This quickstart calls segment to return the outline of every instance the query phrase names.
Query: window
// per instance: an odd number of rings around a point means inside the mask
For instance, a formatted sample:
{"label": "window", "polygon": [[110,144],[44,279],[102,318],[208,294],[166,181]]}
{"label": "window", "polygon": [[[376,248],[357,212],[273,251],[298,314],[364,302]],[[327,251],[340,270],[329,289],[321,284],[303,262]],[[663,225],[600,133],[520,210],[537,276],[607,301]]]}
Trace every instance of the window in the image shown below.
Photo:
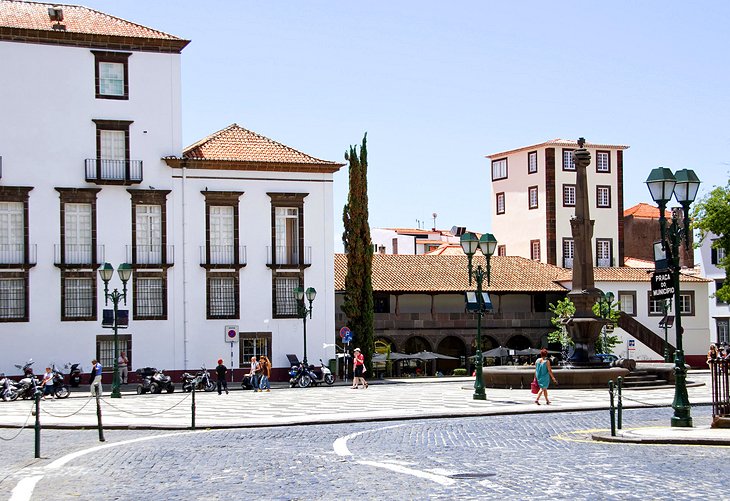
{"label": "window", "polygon": [[258,357],[265,354],[271,360],[271,350],[272,332],[239,332],[239,368],[250,368],[250,359],[254,356]]}
{"label": "window", "polygon": [[[115,352],[114,345],[114,335],[98,335],[96,338],[96,359],[102,364],[104,372],[112,372],[114,367]],[[125,352],[131,366],[133,362],[132,353],[132,337],[128,334],[118,334],[119,353]]]}
{"label": "window", "polygon": [[[711,263],[715,265],[720,265],[725,258],[726,254],[724,247],[719,247],[719,243],[718,239],[712,239],[711,256]],[[718,245],[717,247],[714,245]]]}
{"label": "window", "polygon": [[496,194],[496,212],[499,216],[499,214],[504,214],[505,212],[505,193],[501,192]]}
{"label": "window", "polygon": [[611,186],[597,186],[596,190],[596,203],[598,208],[611,208]]}
{"label": "window", "polygon": [[538,186],[532,186],[528,188],[528,201],[529,209],[533,209],[538,208]]}
{"label": "window", "polygon": [[130,53],[123,53],[100,51],[92,51],[95,57],[95,97],[99,99],[116,99],[129,100],[129,94],[128,61]]}
{"label": "window", "polygon": [[92,205],[88,203],[68,203],[64,205],[64,235],[65,239],[64,252],[66,263],[83,264],[92,264],[93,243],[92,234]]}
{"label": "window", "polygon": [[162,251],[161,216],[162,211],[160,205],[151,205],[139,204],[134,206],[135,214],[136,245],[135,252],[135,262],[142,264],[160,264]]}
{"label": "window", "polygon": [[530,249],[531,259],[539,261],[541,257],[540,256],[540,240],[531,240],[530,243]]}
{"label": "window", "polygon": [[563,238],[563,268],[572,268],[574,260],[574,240],[571,238]]}
{"label": "window", "polygon": [[133,316],[134,320],[163,320],[167,318],[166,297],[166,282],[164,272],[162,276],[152,274],[148,275],[147,272],[143,272],[137,271],[133,276],[134,305]]}
{"label": "window", "polygon": [[208,293],[207,316],[208,319],[235,319],[239,318],[238,273],[219,273],[209,272],[207,278],[207,289]]}
{"label": "window", "polygon": [[680,303],[680,314],[688,316],[695,316],[694,307],[694,291],[680,291],[680,297],[679,295]]}
{"label": "window", "polygon": [[494,181],[508,178],[508,174],[507,157],[502,159],[492,161],[492,180]]}
{"label": "window", "polygon": [[24,262],[24,242],[25,238],[24,217],[24,206],[23,202],[9,202],[0,201],[0,264],[15,264]]}
{"label": "window", "polygon": [[234,243],[235,239],[234,206],[209,206],[209,236],[208,241],[211,264],[234,264]]}
{"label": "window", "polygon": [[86,178],[88,182],[94,182],[100,184],[128,184],[142,182],[142,161],[130,161],[130,125],[134,122],[123,120],[112,120],[94,119],[93,121],[96,125],[96,157],[86,161]]}
{"label": "window", "polygon": [[636,316],[636,291],[618,291],[618,305],[620,310],[628,315],[632,316]]}
{"label": "window", "polygon": [[537,151],[533,151],[528,153],[528,174],[530,174],[537,173],[538,169],[538,155]]}
{"label": "window", "polygon": [[563,207],[574,207],[576,203],[576,185],[570,184],[563,184]]}
{"label": "window", "polygon": [[664,300],[653,299],[651,295],[651,291],[647,291],[648,299],[648,316],[664,316]]}
{"label": "window", "polygon": [[28,321],[27,282],[27,277],[26,273],[4,273],[0,275],[0,322],[9,321]]}
{"label": "window", "polygon": [[96,320],[96,274],[92,271],[84,273],[62,273],[62,321]]}
{"label": "window", "polygon": [[272,245],[269,265],[281,267],[300,268],[311,265],[310,249],[304,247],[304,198],[309,194],[305,193],[268,193],[272,206]]}
{"label": "window", "polygon": [[596,151],[596,173],[609,173],[611,169],[610,168],[610,151]]}
{"label": "window", "polygon": [[497,250],[497,255],[500,256],[506,256],[506,245],[498,245]]}
{"label": "window", "polygon": [[572,153],[573,153],[573,149],[562,149],[563,161],[563,171],[575,171],[576,167]]}
{"label": "window", "polygon": [[717,341],[719,344],[730,343],[730,319],[726,318],[716,318],[717,337]]}
{"label": "window", "polygon": [[273,316],[279,318],[294,317],[298,317],[298,307],[296,299],[294,295],[294,290],[298,287],[302,287],[303,277],[300,275],[279,275],[273,277],[274,283],[273,306]]}
{"label": "window", "polygon": [[374,309],[374,313],[390,313],[390,298],[389,294],[378,293],[374,293],[373,296]]}
{"label": "window", "polygon": [[[715,291],[716,291],[723,287],[724,283],[724,280],[717,280],[716,278],[715,283]],[[716,305],[719,306],[724,306],[728,304],[728,303],[722,301],[718,298],[716,296]]]}
{"label": "window", "polygon": [[596,266],[601,267],[608,267],[612,266],[612,258],[611,253],[612,243],[611,239],[596,239]]}

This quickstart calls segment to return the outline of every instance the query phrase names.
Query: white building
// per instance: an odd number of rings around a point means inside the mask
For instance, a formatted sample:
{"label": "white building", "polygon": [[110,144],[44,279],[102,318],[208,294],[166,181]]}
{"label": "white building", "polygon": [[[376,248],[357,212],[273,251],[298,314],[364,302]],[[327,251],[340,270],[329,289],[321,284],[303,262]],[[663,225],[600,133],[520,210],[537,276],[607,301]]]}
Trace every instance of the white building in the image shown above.
{"label": "white building", "polygon": [[[103,262],[132,264],[133,274],[128,286],[129,328],[120,331],[121,347],[129,354],[133,369],[149,365],[175,370],[214,364],[219,357],[242,368],[250,354],[268,353],[275,368],[287,367],[286,353],[302,354],[302,322],[291,294],[295,286],[314,287],[318,292],[309,329],[309,359],[328,358],[321,345],[334,332],[333,295],[332,175],[341,164],[318,160],[233,125],[186,149],[181,144],[180,59],[186,40],[83,7],[0,0],[0,95],[4,96],[0,136],[0,331],[3,342],[0,371],[15,373],[13,365],[32,357],[40,363],[82,362],[98,357],[108,369],[113,359],[112,331],[101,327],[104,286],[96,271]],[[243,340],[234,347],[225,342],[224,327],[237,326]],[[109,287],[123,288],[115,275]]]}
{"label": "white building", "polygon": [[[578,146],[576,141],[557,139],[542,143],[487,155],[491,161],[492,211],[492,232],[499,242],[498,254],[520,256],[557,266],[572,267],[574,248],[570,224],[575,211],[576,191],[576,176],[572,153]],[[591,162],[587,170],[591,219],[595,220],[593,243],[594,265],[602,267],[620,266],[623,262],[623,152],[629,146],[585,143],[585,148],[591,153]]]}
{"label": "white building", "polygon": [[716,240],[717,236],[709,233],[702,242],[699,252],[701,269],[704,276],[711,280],[709,287],[709,317],[712,342],[721,344],[726,343],[730,344],[730,305],[721,301],[714,297],[715,292],[722,287],[726,278],[726,274],[724,268],[719,267],[719,262],[725,258],[725,249],[721,248],[712,248],[712,244]]}
{"label": "white building", "polygon": [[462,227],[454,227],[450,230],[410,228],[371,228],[371,238],[374,248],[374,253],[402,255],[420,255],[429,253],[444,245],[453,244],[459,244],[461,234],[466,230]]}

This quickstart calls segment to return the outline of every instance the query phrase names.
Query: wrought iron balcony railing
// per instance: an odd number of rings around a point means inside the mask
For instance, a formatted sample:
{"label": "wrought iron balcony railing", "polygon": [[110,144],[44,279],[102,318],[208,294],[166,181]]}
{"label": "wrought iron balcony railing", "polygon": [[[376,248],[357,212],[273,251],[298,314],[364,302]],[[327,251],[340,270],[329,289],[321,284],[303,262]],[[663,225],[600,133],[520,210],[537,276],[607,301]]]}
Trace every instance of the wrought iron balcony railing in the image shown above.
{"label": "wrought iron balcony railing", "polygon": [[0,244],[0,265],[35,265],[37,262],[37,245],[35,244],[28,245],[27,247],[23,244]]}
{"label": "wrought iron balcony railing", "polygon": [[237,247],[232,245],[228,246],[212,246],[200,246],[200,265],[206,267],[229,268],[234,268],[241,267],[246,265],[246,246]]}
{"label": "wrought iron balcony railing", "polygon": [[127,185],[141,183],[143,178],[143,162],[140,160],[110,160],[94,158],[85,160],[85,171],[86,181],[98,184],[122,184]]}
{"label": "wrought iron balcony railing", "polygon": [[126,262],[135,265],[156,265],[161,266],[174,264],[174,245],[138,245],[134,246],[128,245],[126,248]]}
{"label": "wrought iron balcony railing", "polygon": [[272,267],[290,267],[311,266],[311,246],[304,246],[302,251],[299,246],[267,246],[267,266]]}
{"label": "wrought iron balcony railing", "polygon": [[54,264],[58,265],[89,266],[95,266],[104,262],[104,254],[105,250],[103,245],[75,244],[64,244],[66,245],[54,244]]}

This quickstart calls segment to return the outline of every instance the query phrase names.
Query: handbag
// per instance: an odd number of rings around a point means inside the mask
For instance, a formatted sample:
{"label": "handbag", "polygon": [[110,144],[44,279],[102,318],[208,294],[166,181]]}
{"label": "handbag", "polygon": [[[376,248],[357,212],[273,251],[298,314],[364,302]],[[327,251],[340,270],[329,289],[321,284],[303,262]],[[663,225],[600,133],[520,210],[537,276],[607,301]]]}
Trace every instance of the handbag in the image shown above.
{"label": "handbag", "polygon": [[531,383],[531,391],[533,394],[537,394],[539,391],[539,385],[537,381],[536,376]]}

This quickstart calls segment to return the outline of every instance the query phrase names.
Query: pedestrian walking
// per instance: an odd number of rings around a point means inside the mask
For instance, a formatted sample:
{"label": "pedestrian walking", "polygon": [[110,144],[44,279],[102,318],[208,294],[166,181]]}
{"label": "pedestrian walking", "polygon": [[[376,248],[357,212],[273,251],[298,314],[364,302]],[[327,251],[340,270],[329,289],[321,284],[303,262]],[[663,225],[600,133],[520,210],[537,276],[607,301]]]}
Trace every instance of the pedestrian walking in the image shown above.
{"label": "pedestrian walking", "polygon": [[225,393],[228,394],[227,382],[226,378],[227,372],[227,367],[223,363],[223,359],[218,359],[218,364],[216,368],[217,380],[217,390],[219,395],[221,395],[223,390],[225,390]]}
{"label": "pedestrian walking", "polygon": [[102,372],[103,366],[95,358],[91,362],[92,366],[91,373],[90,388],[91,396],[96,396],[97,392],[100,397],[103,393],[102,382]]}
{"label": "pedestrian walking", "polygon": [[118,362],[120,378],[120,382],[125,385],[128,383],[129,361],[127,357],[125,352],[121,352],[118,358]]}
{"label": "pedestrian walking", "polygon": [[548,351],[544,347],[540,352],[540,359],[536,360],[535,378],[536,378],[540,389],[539,390],[535,402],[538,406],[540,404],[539,400],[541,395],[544,395],[547,406],[551,403],[548,397],[548,389],[551,379],[557,386],[557,381],[554,376],[551,366],[551,362],[548,358]]}
{"label": "pedestrian walking", "polygon": [[266,392],[270,392],[270,385],[271,363],[267,356],[261,354],[259,365],[260,363],[261,374],[259,386],[260,390],[261,391],[265,390]]}
{"label": "pedestrian walking", "polygon": [[721,358],[718,351],[717,346],[714,344],[710,344],[709,349],[707,355],[707,360],[708,366],[712,360],[713,361],[714,361],[720,358]]}
{"label": "pedestrian walking", "polygon": [[252,387],[254,392],[258,392],[261,391],[259,386],[260,372],[260,363],[256,360],[256,356],[252,356],[250,360],[250,369],[249,374]]}
{"label": "pedestrian walking", "polygon": [[353,385],[350,389],[357,389],[361,383],[363,385],[363,389],[367,389],[369,385],[365,380],[363,375],[367,370],[364,364],[364,357],[361,352],[360,348],[355,348],[353,355]]}
{"label": "pedestrian walking", "polygon": [[51,395],[55,399],[54,390],[53,375],[52,371],[50,367],[46,367],[45,372],[42,377],[41,386],[43,390],[43,394],[42,399],[45,400],[47,395]]}

